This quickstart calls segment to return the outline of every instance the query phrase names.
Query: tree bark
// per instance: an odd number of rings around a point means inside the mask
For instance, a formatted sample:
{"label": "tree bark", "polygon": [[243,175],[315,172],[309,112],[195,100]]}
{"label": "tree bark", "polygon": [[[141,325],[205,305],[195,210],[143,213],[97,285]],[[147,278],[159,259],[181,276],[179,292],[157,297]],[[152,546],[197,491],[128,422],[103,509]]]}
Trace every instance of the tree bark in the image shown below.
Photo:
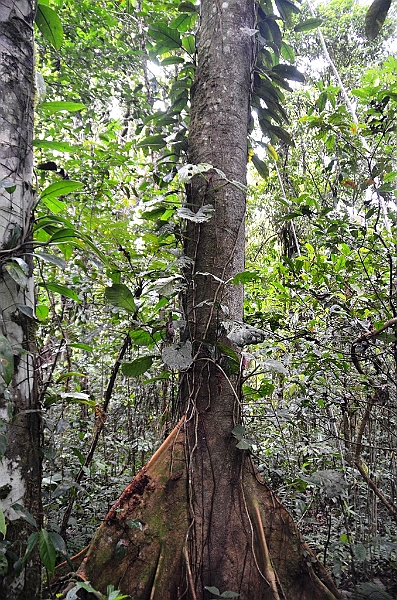
{"label": "tree bark", "polygon": [[[0,141],[0,323],[2,372],[0,377],[0,413],[3,441],[3,454],[0,464],[0,506],[8,520],[6,539],[10,542],[9,565],[8,573],[0,579],[0,596],[9,600],[38,598],[41,582],[41,565],[35,552],[21,569],[13,570],[13,564],[24,555],[27,540],[31,527],[12,506],[17,503],[32,514],[40,527],[41,511],[41,460],[40,455],[41,425],[34,367],[34,294],[31,252],[31,223],[34,195],[32,184],[33,164],[32,148],[34,103],[34,56],[33,33],[34,9],[32,0],[3,0],[0,7]],[[12,381],[8,381],[11,368]]]}
{"label": "tree bark", "polygon": [[208,600],[215,597],[207,588],[216,588],[221,592],[234,592],[242,600],[334,600],[340,597],[328,574],[302,540],[291,516],[260,479],[247,453],[237,448],[232,430],[240,420],[240,377],[239,350],[227,337],[228,323],[243,319],[243,289],[229,280],[244,269],[244,230],[248,124],[253,52],[254,0],[202,0],[200,32],[198,38],[198,63],[192,96],[189,142],[189,162],[194,165],[208,163],[213,167],[192,179],[187,190],[188,206],[194,213],[209,203],[215,209],[212,218],[204,223],[188,222],[185,233],[185,253],[191,260],[191,269],[186,273],[187,289],[184,301],[186,336],[193,348],[193,365],[181,376],[180,399],[184,417],[149,463],[130,484],[105,518],[77,575],[104,593],[110,583],[135,600]]}

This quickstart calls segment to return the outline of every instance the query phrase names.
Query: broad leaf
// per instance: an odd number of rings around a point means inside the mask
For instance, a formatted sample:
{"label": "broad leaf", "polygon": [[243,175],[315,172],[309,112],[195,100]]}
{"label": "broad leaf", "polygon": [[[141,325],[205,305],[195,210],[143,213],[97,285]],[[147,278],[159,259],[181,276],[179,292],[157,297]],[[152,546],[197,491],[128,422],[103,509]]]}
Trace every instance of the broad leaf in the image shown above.
{"label": "broad leaf", "polygon": [[383,25],[391,5],[391,0],[374,0],[374,1],[369,8],[366,14],[365,21],[365,34],[369,40],[373,40],[378,34]]}
{"label": "broad leaf", "polygon": [[152,365],[153,361],[153,358],[149,356],[145,356],[137,359],[131,362],[125,363],[122,364],[122,372],[125,376],[130,377],[136,377],[141,375],[148,371]]}
{"label": "broad leaf", "polygon": [[40,108],[44,111],[49,114],[53,114],[57,112],[61,112],[63,111],[70,112],[74,112],[79,111],[85,109],[85,105],[81,103],[61,101],[53,101],[49,102],[41,103]]}
{"label": "broad leaf", "polygon": [[57,14],[53,9],[46,5],[38,3],[35,19],[35,23],[45,39],[57,50],[62,46],[64,35],[61,21]]}
{"label": "broad leaf", "polygon": [[43,563],[44,567],[48,570],[50,574],[53,574],[55,568],[56,558],[56,551],[52,540],[49,535],[48,530],[42,529],[39,536],[39,549],[40,557]]}
{"label": "broad leaf", "polygon": [[29,270],[28,266],[24,260],[18,257],[14,257],[5,263],[4,268],[16,283],[23,289],[25,289],[27,285],[29,277]]}
{"label": "broad leaf", "polygon": [[293,20],[291,18],[293,14],[299,14],[300,10],[294,3],[289,0],[275,0],[276,5],[281,16],[289,28]]}
{"label": "broad leaf", "polygon": [[105,289],[105,297],[113,306],[124,309],[128,312],[133,314],[136,313],[137,309],[133,295],[129,288],[124,284],[113,284],[112,286]]}
{"label": "broad leaf", "polygon": [[259,174],[262,178],[267,179],[269,176],[269,170],[267,166],[258,156],[254,154],[252,157],[252,162]]}
{"label": "broad leaf", "polygon": [[23,563],[25,563],[31,554],[37,543],[39,539],[39,532],[35,532],[31,533],[28,539],[23,559]]}
{"label": "broad leaf", "polygon": [[180,48],[182,44],[180,36],[178,31],[169,27],[163,23],[158,23],[150,26],[148,32],[149,36],[151,36],[156,42],[161,44],[163,52],[169,50]]}
{"label": "broad leaf", "polygon": [[295,67],[291,65],[283,64],[278,64],[273,67],[272,70],[274,72],[289,80],[298,81],[296,82],[305,83],[305,76]]}
{"label": "broad leaf", "polygon": [[26,509],[18,503],[15,503],[10,507],[14,510],[19,513],[20,513],[20,516],[24,518],[27,522],[35,528],[37,529],[37,523],[35,519],[31,513]]}
{"label": "broad leaf", "polygon": [[89,352],[93,352],[93,347],[87,344],[81,343],[67,343],[68,347],[85,350],[85,351]]}
{"label": "broad leaf", "polygon": [[137,145],[138,148],[145,147],[149,147],[155,150],[158,150],[166,146],[167,142],[165,140],[163,135],[154,135],[152,136],[147,136],[140,142]]}
{"label": "broad leaf", "polygon": [[52,283],[45,283],[43,284],[39,284],[51,291],[57,293],[63,296],[71,299],[77,302],[80,302],[78,295],[73,290],[66,286],[62,284]]}
{"label": "broad leaf", "polygon": [[39,258],[45,262],[55,265],[64,270],[67,264],[66,261],[59,257],[51,254],[39,252],[35,251],[34,256],[38,258]]}
{"label": "broad leaf", "polygon": [[164,347],[162,353],[162,358],[164,362],[168,366],[172,369],[179,370],[187,369],[193,363],[192,352],[192,345],[189,340],[185,343],[179,343]]}
{"label": "broad leaf", "polygon": [[284,41],[283,40],[281,47],[281,53],[282,57],[290,63],[294,63],[295,61],[295,54],[293,48],[288,44]]}
{"label": "broad leaf", "polygon": [[194,55],[195,51],[195,38],[192,34],[188,36],[184,37],[182,41],[182,45],[183,47],[190,56]]}
{"label": "broad leaf", "polygon": [[178,7],[178,11],[181,12],[186,12],[186,13],[190,12],[194,12],[198,13],[199,11],[199,6],[197,5],[195,5],[191,2],[181,2],[179,6]]}
{"label": "broad leaf", "polygon": [[32,143],[33,146],[43,149],[51,149],[56,150],[59,152],[71,152],[75,153],[79,146],[72,145],[67,142],[52,141],[36,139]]}
{"label": "broad leaf", "polygon": [[310,31],[319,27],[322,25],[322,19],[318,18],[310,18],[306,20],[299,23],[294,27],[294,31],[297,32],[305,32]]}
{"label": "broad leaf", "polygon": [[45,188],[41,194],[41,199],[52,197],[57,197],[64,196],[70,193],[82,188],[84,186],[81,182],[69,180],[64,180],[52,184]]}

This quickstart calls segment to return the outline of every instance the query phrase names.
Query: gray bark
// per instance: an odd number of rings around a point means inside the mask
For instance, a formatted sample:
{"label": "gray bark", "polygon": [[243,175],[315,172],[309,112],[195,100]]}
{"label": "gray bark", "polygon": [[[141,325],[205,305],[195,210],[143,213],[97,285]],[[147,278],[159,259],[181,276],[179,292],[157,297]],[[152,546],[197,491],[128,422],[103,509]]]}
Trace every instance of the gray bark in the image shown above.
{"label": "gray bark", "polygon": [[[32,0],[3,0],[0,5],[0,131],[0,334],[5,346],[12,349],[14,368],[11,383],[0,376],[0,423],[5,449],[0,464],[0,507],[8,520],[6,538],[11,544],[10,548],[19,558],[23,557],[31,527],[12,506],[17,503],[34,515],[40,527],[41,503],[40,415],[37,399],[34,365],[34,319],[29,316],[34,314],[34,291],[31,252],[31,221],[34,198],[32,182],[33,168],[32,140],[33,134],[34,76],[34,56],[33,33],[34,9]],[[41,566],[35,553],[19,573],[13,570],[14,559],[9,559],[9,571],[0,579],[0,597],[12,600],[39,598]],[[9,360],[2,355],[0,360]]]}

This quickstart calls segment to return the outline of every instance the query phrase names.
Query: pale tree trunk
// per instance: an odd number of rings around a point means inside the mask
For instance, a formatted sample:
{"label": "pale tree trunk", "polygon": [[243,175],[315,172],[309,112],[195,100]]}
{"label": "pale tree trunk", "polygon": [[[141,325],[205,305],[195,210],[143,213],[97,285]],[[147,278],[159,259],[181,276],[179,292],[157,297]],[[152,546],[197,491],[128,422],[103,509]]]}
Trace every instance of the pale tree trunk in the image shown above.
{"label": "pale tree trunk", "polygon": [[189,163],[196,165],[207,163],[213,167],[194,177],[187,189],[188,206],[194,213],[207,204],[214,208],[212,219],[203,223],[189,221],[185,234],[185,250],[193,265],[186,275],[187,288],[184,304],[187,326],[186,337],[193,347],[193,365],[181,375],[180,397],[183,418],[148,464],[129,485],[107,515],[78,571],[78,576],[103,592],[110,583],[135,600],[209,600],[218,591],[243,600],[334,600],[340,596],[329,576],[302,539],[288,512],[261,480],[246,452],[239,449],[232,430],[240,420],[240,378],[239,351],[226,335],[231,321],[241,322],[243,314],[243,290],[229,280],[244,269],[244,233],[248,122],[253,50],[254,0],[202,0],[200,28],[198,39],[198,63],[192,97],[189,143]]}
{"label": "pale tree trunk", "polygon": [[35,552],[20,570],[14,571],[13,566],[24,554],[31,527],[12,506],[18,504],[31,513],[40,526],[41,513],[40,420],[34,368],[34,294],[31,251],[31,223],[34,195],[32,184],[33,162],[32,147],[34,87],[34,56],[33,33],[34,9],[32,0],[3,0],[0,4],[0,258],[0,358],[3,367],[0,373],[0,413],[3,440],[0,467],[0,506],[8,521],[6,539],[11,542],[8,555],[9,571],[1,580],[0,597],[11,600],[39,598],[41,568]]}

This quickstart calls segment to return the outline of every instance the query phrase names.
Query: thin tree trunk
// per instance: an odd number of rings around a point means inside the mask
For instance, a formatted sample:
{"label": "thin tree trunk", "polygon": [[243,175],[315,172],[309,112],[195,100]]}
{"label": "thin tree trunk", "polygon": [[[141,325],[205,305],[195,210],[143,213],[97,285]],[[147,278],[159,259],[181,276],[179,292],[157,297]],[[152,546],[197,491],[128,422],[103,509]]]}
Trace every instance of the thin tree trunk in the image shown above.
{"label": "thin tree trunk", "polygon": [[15,555],[22,559],[31,529],[26,520],[21,518],[21,512],[12,508],[15,503],[30,511],[40,527],[41,509],[41,465],[40,452],[41,424],[34,368],[34,294],[31,251],[31,218],[34,200],[32,184],[33,162],[32,145],[33,123],[34,63],[33,29],[34,13],[33,2],[26,0],[2,0],[0,8],[0,214],[0,321],[2,375],[0,379],[0,414],[5,451],[0,463],[0,506],[9,521],[6,538],[10,542],[14,556],[9,555],[9,571],[0,582],[0,597],[10,600],[38,598],[41,585],[41,566],[35,552],[19,572],[14,571]]}

